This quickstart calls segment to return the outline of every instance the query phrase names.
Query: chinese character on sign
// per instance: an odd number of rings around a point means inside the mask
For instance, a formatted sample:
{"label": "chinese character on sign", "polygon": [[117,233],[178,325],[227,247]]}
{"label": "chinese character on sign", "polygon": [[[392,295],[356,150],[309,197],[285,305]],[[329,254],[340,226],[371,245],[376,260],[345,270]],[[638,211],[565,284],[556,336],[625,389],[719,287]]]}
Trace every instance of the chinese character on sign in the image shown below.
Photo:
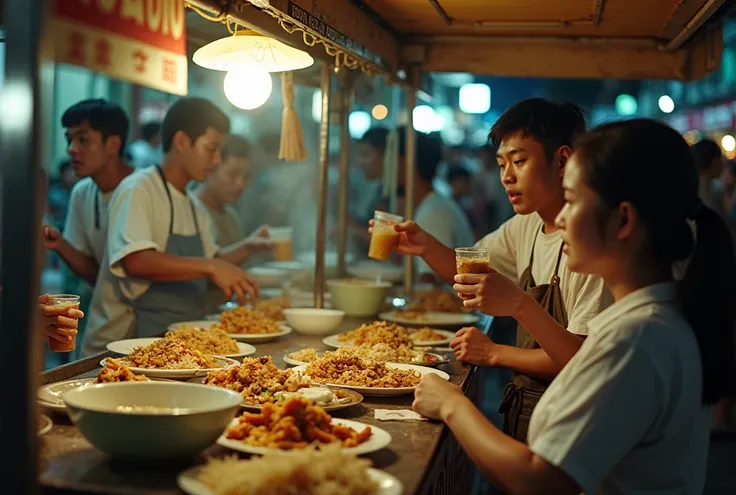
{"label": "chinese character on sign", "polygon": [[85,60],[85,38],[83,34],[77,31],[73,31],[69,33],[68,42],[68,58],[69,62],[83,64]]}
{"label": "chinese character on sign", "polygon": [[163,65],[163,79],[166,83],[176,84],[177,76],[177,70],[176,61],[168,58],[164,58]]}
{"label": "chinese character on sign", "polygon": [[106,68],[111,65],[111,59],[110,55],[111,47],[110,43],[106,39],[102,38],[96,42],[95,47],[95,65]]}
{"label": "chinese character on sign", "polygon": [[146,64],[148,57],[140,48],[133,53],[133,57],[135,61],[135,70],[140,73],[146,72]]}

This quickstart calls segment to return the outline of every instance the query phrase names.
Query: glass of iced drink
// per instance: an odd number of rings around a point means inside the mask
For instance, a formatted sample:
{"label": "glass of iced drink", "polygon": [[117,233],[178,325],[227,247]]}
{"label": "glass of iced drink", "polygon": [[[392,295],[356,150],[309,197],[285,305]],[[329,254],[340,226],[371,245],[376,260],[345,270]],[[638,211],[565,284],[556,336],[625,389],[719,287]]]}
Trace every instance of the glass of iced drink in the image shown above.
{"label": "glass of iced drink", "polygon": [[381,211],[375,211],[374,216],[374,223],[370,243],[368,257],[378,260],[385,261],[390,259],[392,253],[398,248],[399,240],[399,233],[395,231],[394,225],[403,222],[403,217],[385,212]]}
{"label": "glass of iced drink", "polygon": [[[481,274],[490,273],[490,253],[488,249],[471,247],[472,248],[459,248],[455,249],[456,257],[456,270],[458,274]],[[467,300],[472,299],[476,296],[460,294],[460,298]]]}
{"label": "glass of iced drink", "polygon": [[268,229],[269,235],[269,239],[274,245],[273,256],[276,261],[292,261],[292,237],[293,229],[290,227],[271,227]]}
{"label": "glass of iced drink", "polygon": [[[78,295],[66,294],[49,295],[49,305],[54,306],[66,306],[64,307],[79,309],[80,305],[80,298]],[[49,349],[53,352],[69,352],[75,349],[76,345],[76,335],[66,342],[62,342],[55,339],[48,338]]]}

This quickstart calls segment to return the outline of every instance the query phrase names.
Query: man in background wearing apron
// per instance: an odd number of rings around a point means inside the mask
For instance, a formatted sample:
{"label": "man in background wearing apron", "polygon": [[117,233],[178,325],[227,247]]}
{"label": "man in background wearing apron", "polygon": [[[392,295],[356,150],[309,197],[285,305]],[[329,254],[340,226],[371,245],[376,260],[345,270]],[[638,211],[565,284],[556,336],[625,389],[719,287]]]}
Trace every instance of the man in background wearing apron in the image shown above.
{"label": "man in background wearing apron", "polygon": [[[585,129],[584,113],[576,105],[535,98],[518,103],[505,112],[493,126],[490,138],[496,150],[501,178],[516,215],[476,244],[490,250],[490,265],[495,272],[489,275],[456,275],[454,251],[423,231],[413,222],[402,223],[395,230],[406,233],[398,252],[420,256],[446,281],[461,281],[454,288],[459,292],[469,294],[482,292],[483,296],[465,302],[466,306],[497,316],[514,316],[522,300],[528,295],[552,317],[536,324],[560,326],[581,337],[576,348],[569,352],[568,360],[582,343],[588,321],[613,301],[601,278],[569,272],[560,234],[554,221],[564,205],[562,178],[566,161],[572,153],[573,142]],[[531,412],[549,383],[564,366],[558,359],[552,359],[536,342],[523,327],[518,325],[516,346],[498,345],[477,328],[462,328],[451,344],[458,359],[474,365],[509,368],[515,374],[505,389],[500,411],[504,414],[504,431],[524,442]]]}
{"label": "man in background wearing apron", "polygon": [[196,206],[186,188],[190,181],[202,182],[220,162],[220,148],[230,125],[228,116],[209,101],[201,98],[183,98],[174,103],[167,113],[161,131],[164,159],[162,164],[143,169],[123,182],[112,199],[110,217],[111,225],[108,243],[111,271],[119,280],[122,294],[135,311],[137,338],[163,335],[169,325],[176,322],[202,319],[204,315],[208,279],[217,285],[229,299],[234,294],[244,305],[248,299],[256,300],[259,288],[239,266],[250,250],[243,242],[221,250],[212,236],[211,219],[201,206]]}
{"label": "man in background wearing apron", "polygon": [[87,325],[83,338],[82,355],[89,355],[103,351],[107,342],[125,338],[132,329],[132,318],[126,318],[124,306],[119,303],[119,298],[115,296],[113,283],[107,275],[106,247],[108,232],[108,206],[114,191],[135,169],[124,161],[123,156],[129,129],[129,120],[123,109],[113,102],[101,99],[91,99],[79,102],[67,109],[62,116],[61,122],[66,132],[67,150],[74,172],[80,179],[72,189],[63,236],[52,226],[44,226],[46,248],[55,250],[75,274],[93,286]]}

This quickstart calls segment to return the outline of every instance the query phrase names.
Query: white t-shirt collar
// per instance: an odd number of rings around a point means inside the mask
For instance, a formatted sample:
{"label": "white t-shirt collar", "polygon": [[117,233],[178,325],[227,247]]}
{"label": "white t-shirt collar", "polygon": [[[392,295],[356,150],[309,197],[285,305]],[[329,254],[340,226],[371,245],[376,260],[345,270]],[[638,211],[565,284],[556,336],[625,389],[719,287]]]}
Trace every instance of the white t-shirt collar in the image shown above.
{"label": "white t-shirt collar", "polygon": [[678,291],[676,282],[665,282],[644,287],[628,294],[601,312],[590,320],[587,325],[590,334],[608,327],[613,324],[616,320],[642,306],[655,303],[671,303],[676,301],[678,297]]}

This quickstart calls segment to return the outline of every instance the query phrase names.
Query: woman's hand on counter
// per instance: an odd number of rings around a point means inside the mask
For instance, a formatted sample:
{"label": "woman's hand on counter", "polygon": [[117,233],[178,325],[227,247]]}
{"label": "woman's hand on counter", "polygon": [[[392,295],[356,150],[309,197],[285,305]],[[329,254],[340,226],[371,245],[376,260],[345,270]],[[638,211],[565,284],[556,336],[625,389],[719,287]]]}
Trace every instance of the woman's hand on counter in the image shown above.
{"label": "woman's hand on counter", "polygon": [[423,377],[415,391],[415,398],[412,405],[412,409],[416,412],[431,419],[444,420],[444,417],[454,405],[457,398],[465,398],[461,389],[457,386],[445,380],[434,374],[428,374]]}
{"label": "woman's hand on counter", "polygon": [[210,260],[209,273],[210,280],[221,289],[228,300],[234,295],[237,295],[238,301],[243,305],[247,303],[249,297],[251,302],[255,302],[259,296],[259,288],[255,281],[243,270],[239,267],[225,260],[215,258]]}
{"label": "woman's hand on counter", "polygon": [[516,317],[525,299],[530,297],[526,292],[519,288],[515,282],[502,274],[492,270],[489,274],[455,274],[453,289],[463,295],[476,297],[464,301],[464,307],[471,309],[478,310],[486,314],[494,316],[509,316]]}
{"label": "woman's hand on counter", "polygon": [[473,327],[465,327],[458,331],[455,338],[451,341],[450,346],[453,350],[456,359],[473,365],[490,367],[499,365],[499,356],[504,346],[495,343],[485,334],[477,328]]}
{"label": "woman's hand on counter", "polygon": [[61,306],[55,306],[49,305],[49,295],[43,295],[38,298],[40,317],[40,324],[46,336],[55,340],[66,343],[77,334],[78,320],[84,316],[84,313],[78,309]]}

